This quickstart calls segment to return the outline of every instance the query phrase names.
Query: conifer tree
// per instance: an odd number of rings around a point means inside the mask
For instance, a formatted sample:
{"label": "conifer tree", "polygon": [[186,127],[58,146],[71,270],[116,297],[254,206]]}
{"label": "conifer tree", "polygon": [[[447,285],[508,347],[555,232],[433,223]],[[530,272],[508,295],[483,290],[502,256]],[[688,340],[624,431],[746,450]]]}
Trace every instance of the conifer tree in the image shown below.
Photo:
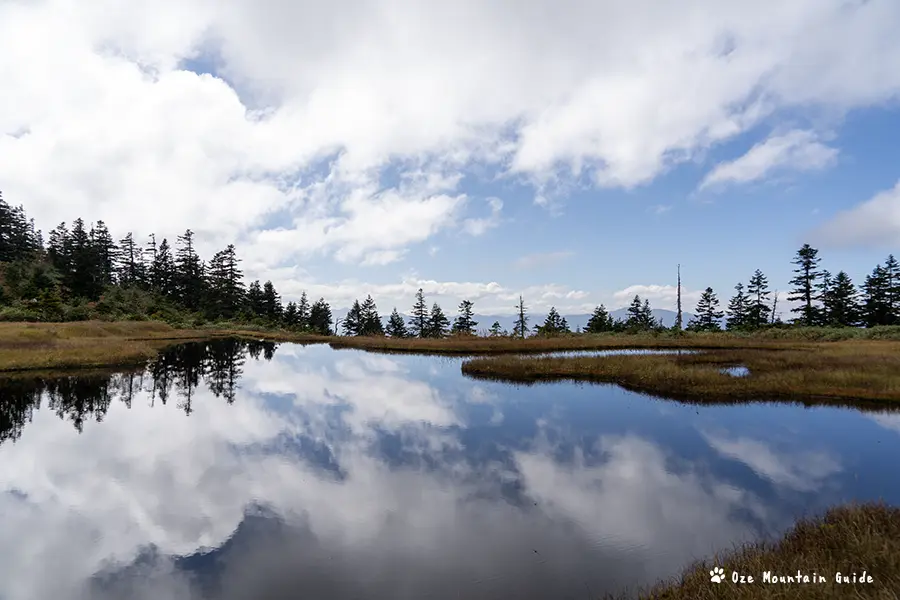
{"label": "conifer tree", "polygon": [[814,326],[819,320],[819,313],[817,287],[821,274],[818,270],[819,259],[817,249],[813,248],[808,244],[804,244],[797,253],[792,263],[796,267],[793,271],[796,275],[789,283],[795,287],[787,298],[791,301],[799,301],[801,305],[790,310],[797,314],[796,323],[806,326]]}
{"label": "conifer tree", "polygon": [[389,319],[387,327],[387,334],[393,338],[404,338],[408,337],[408,333],[405,321],[404,320],[395,307],[394,307]]}
{"label": "conifer tree", "polygon": [[360,329],[361,335],[370,336],[382,336],[385,334],[383,325],[374,300],[371,295],[367,295],[361,306],[361,316]]}
{"label": "conifer tree", "polygon": [[528,322],[529,318],[526,312],[526,307],[522,296],[520,295],[518,303],[516,307],[517,313],[513,329],[513,335],[525,339],[528,329]]}
{"label": "conifer tree", "polygon": [[474,335],[477,323],[473,318],[473,302],[468,300],[463,300],[458,307],[459,313],[453,325],[453,331],[458,334]]}
{"label": "conifer tree", "polygon": [[877,265],[871,274],[867,276],[863,285],[864,297],[862,311],[863,322],[868,327],[889,324],[891,319],[890,309],[888,275],[882,265]]}
{"label": "conifer tree", "polygon": [[489,330],[489,337],[498,337],[506,335],[506,331],[503,331],[499,321],[495,321],[492,325]]}
{"label": "conifer tree", "polygon": [[279,323],[281,319],[283,309],[281,303],[280,297],[271,281],[267,280],[263,286],[262,291],[262,314],[270,323],[275,324]]}
{"label": "conifer tree", "polygon": [[749,328],[753,329],[757,329],[762,327],[768,323],[771,309],[768,304],[770,293],[766,276],[758,268],[750,278],[746,291],[747,299],[748,300],[745,325]]}
{"label": "conifer tree", "polygon": [[208,307],[215,315],[230,319],[238,315],[243,304],[244,296],[242,273],[238,266],[239,260],[233,245],[229,244],[226,248],[216,253],[210,261],[206,274],[207,300]]}
{"label": "conifer tree", "polygon": [[175,299],[177,292],[175,278],[175,264],[169,246],[167,239],[163,238],[159,245],[153,252],[153,259],[150,268],[150,276],[152,289],[158,293],[170,299]]}
{"label": "conifer tree", "polygon": [[547,316],[543,324],[536,327],[536,333],[540,335],[547,335],[551,336],[569,332],[569,328],[566,321],[558,312],[555,306],[551,306]]}
{"label": "conifer tree", "polygon": [[594,310],[585,327],[585,332],[590,333],[598,333],[612,331],[613,329],[613,319],[603,304],[599,304]]}
{"label": "conifer tree", "polygon": [[132,232],[128,232],[124,238],[119,242],[119,259],[117,279],[122,286],[129,287],[135,287],[144,285],[145,275],[145,269],[143,253],[143,249],[135,243]]}
{"label": "conifer tree", "polygon": [[94,261],[98,289],[102,289],[114,283],[116,268],[119,258],[119,250],[103,221],[99,220],[91,229],[89,236],[91,241],[92,252]]}
{"label": "conifer tree", "polygon": [[436,338],[442,338],[446,336],[449,330],[450,321],[436,301],[432,306],[427,325],[427,337]]}
{"label": "conifer tree", "polygon": [[259,280],[254,280],[248,287],[246,298],[248,310],[253,317],[264,317],[266,313],[265,306],[263,299],[263,292]]}
{"label": "conifer tree", "polygon": [[887,325],[895,325],[900,324],[900,265],[892,253],[890,254],[885,261],[883,268],[885,273],[886,293],[886,300],[888,307]]}
{"label": "conifer tree", "polygon": [[302,331],[309,329],[310,325],[310,307],[307,295],[304,290],[301,295],[300,300],[297,306],[297,328]]}
{"label": "conifer tree", "polygon": [[358,300],[354,300],[354,301],[344,318],[341,321],[341,327],[343,330],[343,335],[350,336],[357,336],[362,335],[362,309]]}
{"label": "conifer tree", "polygon": [[413,337],[423,338],[428,336],[428,326],[429,318],[427,306],[422,288],[419,288],[416,294],[416,299],[412,309],[409,331]]}
{"label": "conifer tree", "polygon": [[293,301],[289,301],[285,307],[283,318],[284,325],[289,329],[296,329],[298,326],[298,315],[297,304]]}
{"label": "conifer tree", "polygon": [[737,283],[734,288],[736,293],[731,299],[727,308],[727,315],[726,326],[728,330],[737,330],[746,328],[748,323],[749,303],[749,299],[744,290],[743,283]]}
{"label": "conifer tree", "polygon": [[176,298],[179,303],[186,308],[193,311],[198,310],[204,296],[203,281],[204,271],[202,262],[194,248],[194,232],[188,228],[183,234],[177,238],[179,245],[175,259],[175,274],[174,281],[176,289]]}
{"label": "conifer tree", "polygon": [[825,292],[823,298],[823,313],[827,316],[827,320],[824,324],[830,326],[839,327],[856,326],[860,320],[860,308],[858,304],[858,293],[846,272],[840,271],[835,277]]}
{"label": "conifer tree", "polygon": [[720,322],[724,315],[723,311],[719,310],[720,303],[716,295],[711,287],[707,287],[701,295],[695,310],[695,315],[688,324],[688,330],[695,331],[721,331]]}
{"label": "conifer tree", "polygon": [[635,331],[643,331],[652,329],[659,325],[653,316],[652,309],[648,299],[643,300],[636,294],[627,310],[628,317],[624,325],[629,329]]}
{"label": "conifer tree", "polygon": [[334,333],[331,328],[333,320],[332,316],[332,312],[328,303],[322,297],[311,305],[310,309],[309,326],[309,330],[314,333],[327,336]]}

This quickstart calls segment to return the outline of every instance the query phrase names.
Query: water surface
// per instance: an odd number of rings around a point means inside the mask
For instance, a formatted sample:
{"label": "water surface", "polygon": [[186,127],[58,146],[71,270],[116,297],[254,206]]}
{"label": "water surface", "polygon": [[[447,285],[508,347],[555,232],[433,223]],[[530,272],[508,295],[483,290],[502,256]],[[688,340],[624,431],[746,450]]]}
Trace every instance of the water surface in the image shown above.
{"label": "water surface", "polygon": [[373,354],[327,347],[222,341],[171,348],[143,372],[74,375],[52,380],[0,381],[0,597],[4,600],[122,598],[155,600],[331,598],[588,598],[645,585],[678,573],[686,564],[741,541],[779,534],[798,517],[852,499],[900,500],[895,458],[900,452],[900,418],[895,414],[784,404],[700,407],[646,397],[611,386],[562,383],[520,387],[463,378],[459,359]]}

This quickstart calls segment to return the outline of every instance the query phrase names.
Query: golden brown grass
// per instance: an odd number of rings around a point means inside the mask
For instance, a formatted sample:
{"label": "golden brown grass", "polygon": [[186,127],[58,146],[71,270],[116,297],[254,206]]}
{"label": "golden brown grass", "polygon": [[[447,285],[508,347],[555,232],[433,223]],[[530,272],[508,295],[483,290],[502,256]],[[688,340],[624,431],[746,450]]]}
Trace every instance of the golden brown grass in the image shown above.
{"label": "golden brown grass", "polygon": [[[629,389],[675,399],[719,402],[757,400],[803,399],[821,402],[855,403],[863,401],[890,402],[900,400],[900,341],[851,340],[842,342],[786,344],[769,347],[714,349],[693,354],[560,357],[500,356],[469,359],[462,364],[462,373],[473,377],[525,383],[566,379],[613,383]],[[744,365],[751,371],[747,377],[736,377],[722,373],[723,367]]]}
{"label": "golden brown grass", "polygon": [[[819,518],[801,520],[780,541],[748,545],[733,552],[693,565],[678,580],[662,583],[640,594],[640,599],[675,600],[747,600],[764,598],[802,600],[824,600],[844,598],[894,600],[900,599],[900,509],[879,504],[845,505],[832,509]],[[798,571],[812,578],[813,572],[825,578],[826,582],[810,583],[767,583],[762,579],[766,570],[773,576],[796,576]],[[871,583],[835,583],[836,573],[861,576],[863,571],[873,579]],[[718,566],[725,571],[725,581],[715,584],[710,581],[710,570]],[[732,583],[733,572],[753,578],[753,583]]]}
{"label": "golden brown grass", "polygon": [[642,334],[630,335],[601,334],[597,335],[578,335],[546,338],[534,337],[529,338],[458,336],[440,339],[372,337],[335,337],[329,339],[329,344],[334,348],[360,349],[369,351],[402,353],[475,356],[493,354],[530,354],[570,350],[591,350],[637,348],[658,349],[671,349],[686,348],[705,349],[751,347],[769,348],[804,344],[804,340],[788,340],[718,334],[700,334],[679,336]]}
{"label": "golden brown grass", "polygon": [[299,342],[322,341],[321,338],[278,332],[262,332],[240,330],[176,329],[161,322],[119,322],[85,321],[65,323],[0,323],[0,372],[29,371],[76,368],[95,368],[139,363],[156,355],[159,349],[174,343],[225,336],[252,337],[276,341],[295,341]]}

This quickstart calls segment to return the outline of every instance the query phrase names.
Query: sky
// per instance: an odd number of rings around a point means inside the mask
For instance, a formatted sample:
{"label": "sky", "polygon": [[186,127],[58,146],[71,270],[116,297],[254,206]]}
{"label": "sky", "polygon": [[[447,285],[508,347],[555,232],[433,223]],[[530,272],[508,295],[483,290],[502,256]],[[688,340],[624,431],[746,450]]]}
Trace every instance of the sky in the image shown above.
{"label": "sky", "polygon": [[370,293],[382,311],[410,309],[416,288],[448,308],[467,297],[480,314],[511,314],[520,293],[532,311],[588,312],[599,303],[618,309],[638,293],[656,308],[675,308],[676,264],[681,266],[686,311],[692,309],[701,290],[711,285],[725,305],[735,286],[760,268],[783,296],[791,276],[791,257],[804,242],[819,248],[824,268],[847,271],[857,283],[891,252],[900,252],[900,6],[896,0],[634,0],[630,2],[565,0],[468,0],[417,2],[410,0],[349,0],[327,3],[298,0],[93,0],[0,0],[0,190],[8,203],[23,206],[45,232],[64,220],[105,221],[115,236],[173,238],[191,228],[203,258],[234,242],[247,278],[273,281],[285,300],[296,300],[303,290],[340,308]]}

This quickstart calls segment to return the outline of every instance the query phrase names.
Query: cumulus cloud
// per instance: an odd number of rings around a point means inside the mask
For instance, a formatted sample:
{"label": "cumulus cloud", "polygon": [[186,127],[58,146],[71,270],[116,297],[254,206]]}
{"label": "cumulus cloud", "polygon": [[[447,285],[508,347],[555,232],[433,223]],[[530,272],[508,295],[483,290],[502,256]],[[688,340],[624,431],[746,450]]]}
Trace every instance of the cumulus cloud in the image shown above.
{"label": "cumulus cloud", "polygon": [[701,182],[700,189],[731,183],[740,184],[761,180],[773,172],[821,170],[835,163],[838,153],[836,149],[822,143],[815,131],[793,130],[784,134],[774,135],[752,147],[746,154],[732,161],[720,163]]}
{"label": "cumulus cloud", "polygon": [[868,200],[849,210],[840,212],[820,227],[813,231],[811,235],[823,243],[833,247],[861,246],[866,247],[892,247],[900,243],[900,180],[893,188],[878,193]]}
{"label": "cumulus cloud", "polygon": [[[797,3],[690,0],[677,4],[648,0],[623,5],[616,2],[429,2],[354,0],[333,4],[279,0],[239,0],[223,5],[205,0],[101,1],[37,0],[0,3],[0,74],[5,85],[0,106],[0,179],[11,202],[24,204],[44,229],[80,216],[91,222],[103,218],[116,234],[153,232],[170,238],[190,227],[198,232],[198,248],[205,253],[239,239],[259,265],[273,269],[291,253],[323,253],[351,263],[384,264],[401,258],[405,248],[452,226],[482,233],[492,221],[465,213],[475,204],[458,183],[474,164],[490,176],[512,176],[534,184],[537,190],[566,189],[569,181],[627,188],[642,184],[716,143],[733,137],[787,107],[822,105],[839,112],[892,99],[900,89],[900,42],[895,34],[900,5],[889,0],[850,4],[836,0]],[[431,181],[409,186],[405,174],[431,172]],[[393,168],[400,178],[384,177]],[[212,72],[201,76],[185,68]]]}
{"label": "cumulus cloud", "polygon": [[[677,304],[677,286],[653,284],[649,285],[637,284],[613,293],[613,298],[618,305],[629,305],[635,295],[639,295],[642,300],[647,299],[653,308],[660,308],[674,310]],[[697,302],[702,294],[700,290],[690,290],[682,286],[682,308],[688,312]]]}

